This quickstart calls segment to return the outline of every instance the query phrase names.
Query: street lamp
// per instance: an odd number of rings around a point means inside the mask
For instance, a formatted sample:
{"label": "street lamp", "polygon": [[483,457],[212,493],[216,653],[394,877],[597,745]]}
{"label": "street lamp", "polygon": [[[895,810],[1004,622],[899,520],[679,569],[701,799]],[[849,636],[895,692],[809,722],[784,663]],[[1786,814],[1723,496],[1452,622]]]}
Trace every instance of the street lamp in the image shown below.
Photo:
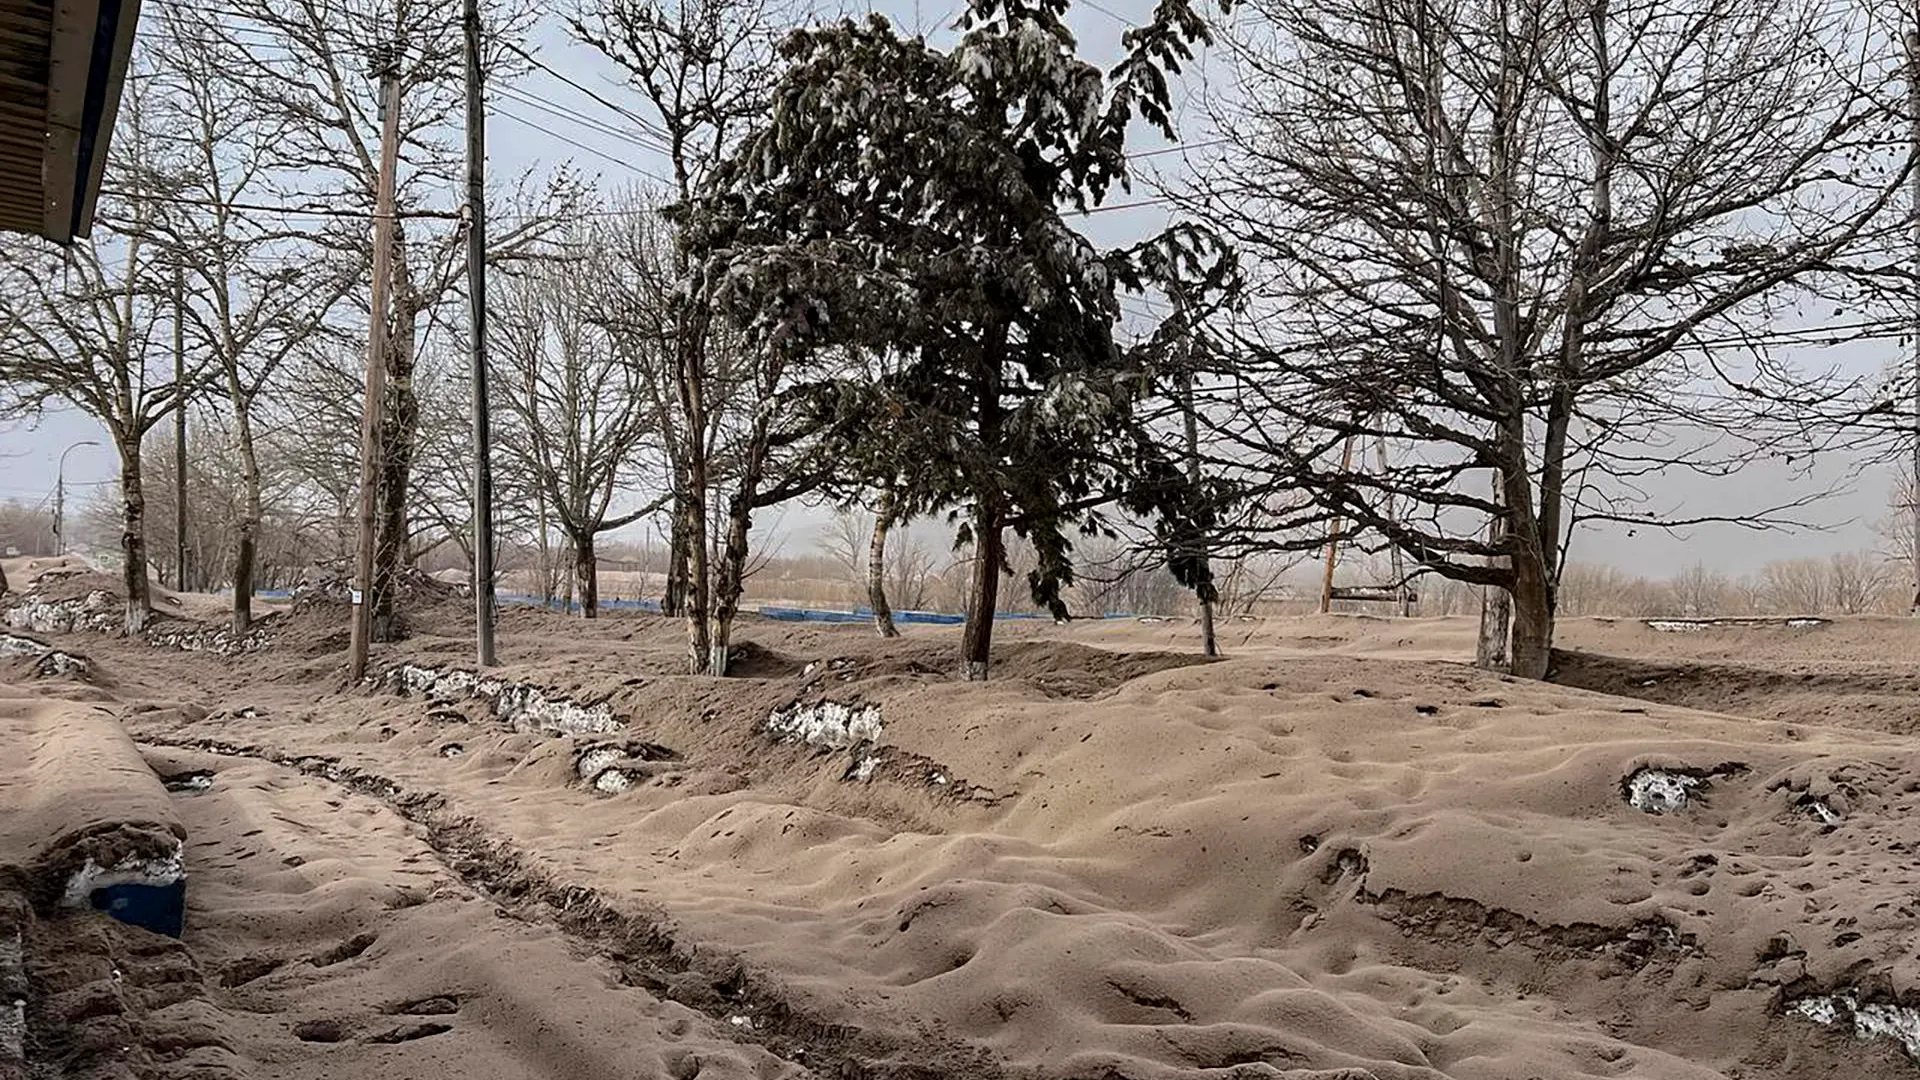
{"label": "street lamp", "polygon": [[64,555],[66,550],[64,522],[64,467],[67,456],[75,449],[85,446],[99,446],[99,442],[92,440],[81,440],[73,443],[65,448],[60,456],[58,465],[54,512],[55,555]]}

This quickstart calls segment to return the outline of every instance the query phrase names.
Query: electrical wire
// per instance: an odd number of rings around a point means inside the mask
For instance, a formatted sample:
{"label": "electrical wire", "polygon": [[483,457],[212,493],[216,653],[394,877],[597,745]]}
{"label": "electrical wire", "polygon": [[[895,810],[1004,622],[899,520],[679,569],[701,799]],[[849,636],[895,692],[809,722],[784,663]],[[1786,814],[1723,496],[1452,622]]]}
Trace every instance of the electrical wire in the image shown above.
{"label": "electrical wire", "polygon": [[[590,146],[554,132],[537,123],[506,109],[495,109],[492,114],[508,119],[612,164],[662,184],[668,183],[665,179],[652,172]],[[602,215],[593,212],[587,212],[570,216],[576,218]],[[503,215],[488,215],[493,220],[501,220]],[[518,215],[522,218],[532,218],[540,215]],[[505,215],[510,219],[513,215]]]}

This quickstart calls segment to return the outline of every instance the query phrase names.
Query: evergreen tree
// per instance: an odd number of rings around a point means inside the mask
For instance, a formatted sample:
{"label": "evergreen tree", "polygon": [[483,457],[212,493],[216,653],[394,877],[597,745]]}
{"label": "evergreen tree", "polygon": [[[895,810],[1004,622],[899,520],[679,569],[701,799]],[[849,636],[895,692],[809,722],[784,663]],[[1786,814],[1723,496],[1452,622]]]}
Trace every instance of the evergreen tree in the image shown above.
{"label": "evergreen tree", "polygon": [[[985,678],[1007,528],[1030,541],[1039,557],[1028,583],[1035,600],[1065,618],[1062,590],[1073,582],[1069,530],[1095,531],[1112,508],[1159,518],[1163,534],[1192,532],[1204,503],[1142,414],[1154,382],[1148,351],[1124,349],[1115,339],[1119,289],[1141,287],[1141,248],[1101,252],[1067,221],[1127,186],[1126,130],[1136,116],[1171,137],[1168,78],[1208,34],[1190,0],[1161,0],[1150,22],[1124,35],[1125,58],[1107,74],[1079,58],[1063,17],[1070,0],[971,0],[956,48],[943,53],[876,16],[795,32],[781,48],[787,63],[768,118],[681,211],[700,281],[754,331],[761,348],[890,350],[903,359],[876,381],[839,380],[817,386],[810,400],[840,469],[894,486],[898,513],[964,512],[961,536],[976,556],[962,656],[968,678]],[[1176,556],[1173,570],[1187,585],[1210,592],[1203,560]]]}

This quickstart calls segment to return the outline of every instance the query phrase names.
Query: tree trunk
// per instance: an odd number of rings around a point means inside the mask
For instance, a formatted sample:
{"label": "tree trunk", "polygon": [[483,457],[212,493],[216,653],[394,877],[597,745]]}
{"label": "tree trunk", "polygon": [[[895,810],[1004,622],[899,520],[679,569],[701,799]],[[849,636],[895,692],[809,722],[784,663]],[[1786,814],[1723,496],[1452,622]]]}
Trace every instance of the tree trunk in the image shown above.
{"label": "tree trunk", "polygon": [[895,625],[885,589],[885,560],[887,539],[895,514],[895,499],[890,491],[884,495],[875,519],[870,545],[867,577],[868,595],[876,629],[883,638],[895,638],[901,636]]}
{"label": "tree trunk", "polygon": [[1510,665],[1509,649],[1511,614],[1511,602],[1509,594],[1504,588],[1483,585],[1480,590],[1482,603],[1481,619],[1475,664],[1479,668],[1492,671],[1507,671]]}
{"label": "tree trunk", "polygon": [[574,550],[574,576],[583,616],[587,619],[596,619],[598,611],[597,572],[597,558],[594,536],[590,531],[571,537]]}
{"label": "tree trunk", "polygon": [[1524,551],[1514,557],[1515,583],[1512,595],[1511,673],[1519,677],[1538,680],[1546,678],[1550,667],[1554,625],[1551,584],[1547,565],[1538,551]]}
{"label": "tree trunk", "polygon": [[748,553],[747,539],[751,521],[748,500],[738,498],[730,509],[726,539],[715,579],[715,594],[711,622],[706,673],[714,678],[727,676],[730,663],[731,630],[743,588],[744,569]]}
{"label": "tree trunk", "polygon": [[975,557],[962,648],[965,677],[970,681],[984,681],[988,676],[991,641],[997,606],[997,596],[1003,560],[1002,527],[998,514],[983,502],[976,512],[974,531]]}
{"label": "tree trunk", "polygon": [[688,436],[683,519],[688,563],[685,602],[689,652],[689,671],[697,675],[707,670],[711,662],[711,629],[708,621],[710,600],[712,596],[708,550],[708,476],[704,437],[707,425],[704,409],[702,359],[693,348],[683,345],[679,383],[683,409],[686,413]]}
{"label": "tree trunk", "polygon": [[418,400],[414,385],[416,328],[419,300],[412,290],[404,258],[394,258],[395,301],[387,355],[389,400],[381,446],[380,511],[374,580],[373,641],[395,641],[398,635],[397,601],[400,573],[407,547],[407,502],[418,424]]}
{"label": "tree trunk", "polygon": [[662,614],[671,617],[684,617],[689,563],[685,523],[684,498],[676,491],[669,535],[669,561],[661,608]]}
{"label": "tree trunk", "polygon": [[714,584],[715,598],[707,670],[709,676],[722,677],[727,674],[732,623],[737,612],[744,585],[744,576],[749,553],[751,514],[757,499],[769,449],[771,415],[763,409],[754,421],[742,464],[742,470],[734,496],[729,505],[725,539]]}
{"label": "tree trunk", "polygon": [[[258,532],[262,516],[261,471],[253,437],[252,423],[246,403],[236,403],[235,416],[244,485],[244,508],[238,523],[232,597],[232,631],[236,636],[247,634],[252,623],[251,601],[255,587],[254,578]],[[244,402],[244,397],[237,397],[235,402]]]}
{"label": "tree trunk", "polygon": [[[748,552],[748,538],[751,522],[751,498],[743,491],[733,500],[729,510],[726,537],[714,580],[714,597],[706,674],[715,677],[724,677],[728,671],[731,629],[743,589],[744,573]],[[743,480],[743,489],[750,486]],[[750,466],[749,472],[758,472]]]}
{"label": "tree trunk", "polygon": [[145,501],[142,483],[140,442],[138,434],[119,440],[123,510],[122,552],[124,557],[123,578],[126,595],[124,632],[128,637],[144,633],[151,610],[145,531]]}

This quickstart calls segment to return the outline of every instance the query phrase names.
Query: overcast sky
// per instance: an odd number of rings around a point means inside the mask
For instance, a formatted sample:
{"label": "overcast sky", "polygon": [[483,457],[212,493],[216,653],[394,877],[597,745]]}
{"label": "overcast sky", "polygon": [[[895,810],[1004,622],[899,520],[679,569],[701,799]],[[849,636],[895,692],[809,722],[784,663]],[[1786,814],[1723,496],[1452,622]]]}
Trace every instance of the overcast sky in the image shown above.
{"label": "overcast sky", "polygon": [[[1701,562],[1739,573],[1773,560],[1871,547],[1881,544],[1872,527],[1887,515],[1888,471],[1875,466],[1854,483],[1851,490],[1809,512],[1825,529],[1758,533],[1733,526],[1703,526],[1679,532],[1611,527],[1580,537],[1572,559],[1658,576]],[[527,98],[619,130],[630,123],[562,79],[537,69],[515,85],[517,93],[493,99],[488,129],[489,169],[499,179],[567,164],[613,188],[665,171],[660,156],[620,137],[528,103]],[[74,449],[68,456],[69,505],[113,489],[118,465],[99,428],[86,418],[70,411],[0,433],[0,498],[48,506],[61,451],[76,441],[92,439],[103,445]],[[1814,480],[1797,482],[1785,466],[1755,465],[1735,477],[1709,481],[1673,476],[1648,488],[1655,508],[1689,516],[1735,514],[1833,484],[1859,463],[1839,452],[1820,463]],[[635,100],[621,88],[616,71],[593,51],[570,41],[559,18],[550,16],[535,35],[533,51],[547,64],[616,103]],[[1103,0],[1096,7],[1080,0],[1070,17],[1085,56],[1103,64],[1116,57],[1123,26],[1151,8],[1151,0]],[[1084,226],[1095,243],[1119,243],[1152,233],[1168,220],[1165,208],[1147,206],[1095,215]],[[959,0],[889,0],[871,5],[909,28],[935,32],[949,20]],[[1812,359],[1862,373],[1896,362],[1899,343],[1890,341],[1827,350]],[[789,552],[809,544],[825,515],[816,509],[797,508],[762,516],[761,526],[786,534],[782,544]],[[1182,139],[1205,137],[1197,108],[1182,108]],[[1177,178],[1180,154],[1152,157],[1150,164]]]}

